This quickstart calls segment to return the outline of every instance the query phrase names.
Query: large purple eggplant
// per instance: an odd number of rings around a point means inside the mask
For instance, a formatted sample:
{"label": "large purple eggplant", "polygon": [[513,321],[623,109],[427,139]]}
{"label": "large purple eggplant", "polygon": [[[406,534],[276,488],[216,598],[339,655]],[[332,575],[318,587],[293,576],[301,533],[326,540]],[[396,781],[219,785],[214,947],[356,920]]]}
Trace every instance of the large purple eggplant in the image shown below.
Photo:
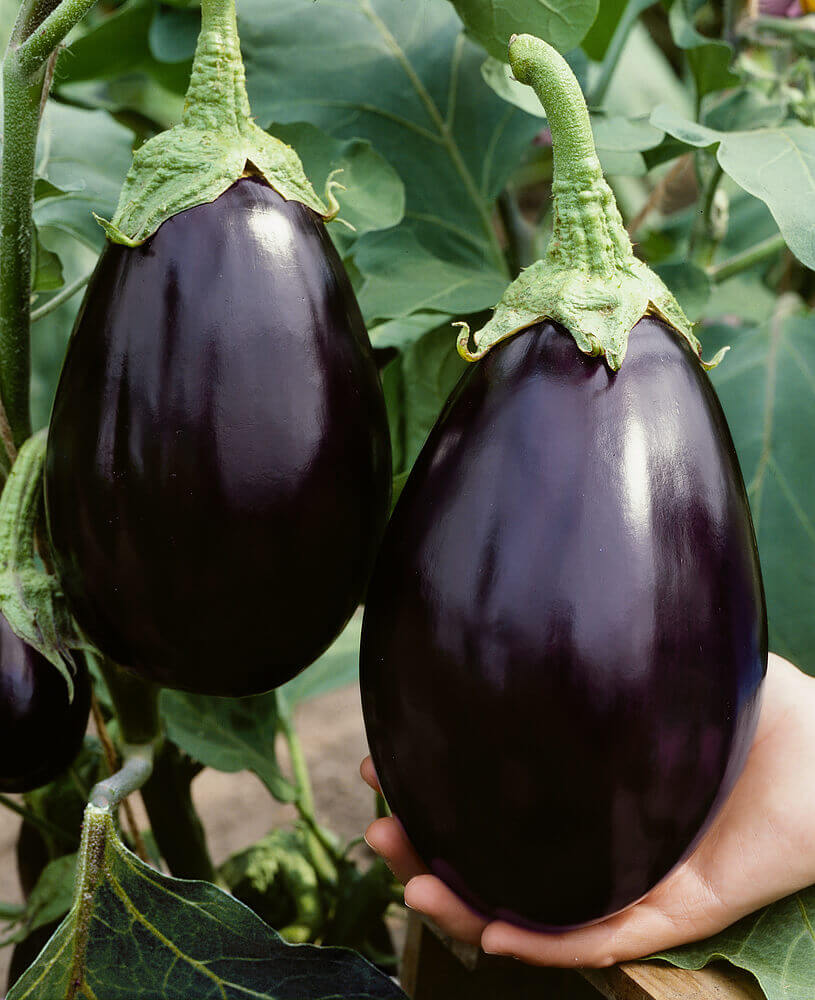
{"label": "large purple eggplant", "polygon": [[83,659],[78,655],[71,701],[65,679],[47,659],[15,634],[4,616],[0,614],[0,791],[17,793],[31,790],[49,782],[73,762],[81,746],[89,717],[91,693],[90,678]]}
{"label": "large purple eggplant", "polygon": [[371,587],[364,623],[361,683],[368,736],[383,792],[426,864],[479,912],[539,928],[586,923],[619,910],[642,896],[687,855],[730,790],[744,763],[754,729],[767,656],[766,620],[758,559],[745,491],[725,419],[708,379],[686,342],[659,320],[642,319],[631,334],[626,362],[615,375],[602,360],[584,356],[562,327],[541,323],[500,345],[463,377],[420,456],[392,517]]}
{"label": "large purple eggplant", "polygon": [[287,201],[261,179],[244,177],[213,202],[174,215],[141,247],[108,244],[88,289],[62,371],[50,427],[45,478],[46,508],[55,564],[72,612],[84,632],[109,657],[164,685],[218,695],[253,694],[280,685],[314,660],[337,635],[362,597],[387,515],[391,474],[389,441],[383,397],[366,330],[345,270],[318,215],[298,201]]}
{"label": "large purple eggplant", "polygon": [[479,913],[536,929],[564,928],[602,919],[641,898],[693,849],[731,790],[744,764],[755,729],[767,659],[767,626],[762,581],[747,497],[725,418],[698,355],[699,344],[672,293],[634,255],[594,151],[585,101],[560,55],[538,39],[523,35],[510,42],[510,59],[516,80],[533,84],[547,109],[554,149],[554,233],[546,258],[526,270],[509,288],[471,350],[466,325],[458,349],[477,365],[464,374],[415,464],[387,530],[369,592],[362,635],[361,688],[369,742],[384,794],[425,864]]}

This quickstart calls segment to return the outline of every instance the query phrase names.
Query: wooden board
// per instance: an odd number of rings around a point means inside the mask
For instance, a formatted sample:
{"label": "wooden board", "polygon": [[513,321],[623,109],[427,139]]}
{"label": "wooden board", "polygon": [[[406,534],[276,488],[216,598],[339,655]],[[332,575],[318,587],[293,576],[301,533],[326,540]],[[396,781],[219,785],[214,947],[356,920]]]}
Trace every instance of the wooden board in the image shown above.
{"label": "wooden board", "polygon": [[535,968],[510,959],[486,956],[476,947],[452,941],[430,922],[411,911],[401,973],[402,987],[412,1000],[532,1000],[600,1000],[601,996],[609,1000],[765,1000],[753,977],[727,966],[714,967],[695,972],[680,970],[663,963],[625,963],[610,969],[572,971]]}

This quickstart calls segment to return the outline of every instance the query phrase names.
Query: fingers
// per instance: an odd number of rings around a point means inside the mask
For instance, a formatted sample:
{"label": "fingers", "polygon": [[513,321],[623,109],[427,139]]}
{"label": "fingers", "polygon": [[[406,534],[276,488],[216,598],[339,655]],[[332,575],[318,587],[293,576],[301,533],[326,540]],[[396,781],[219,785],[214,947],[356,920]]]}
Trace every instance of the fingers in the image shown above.
{"label": "fingers", "polygon": [[373,851],[384,859],[397,879],[405,885],[417,875],[426,873],[427,870],[409,842],[397,819],[390,817],[376,820],[366,829],[365,840]]}
{"label": "fingers", "polygon": [[619,962],[638,958],[683,943],[689,939],[687,929],[683,930],[657,908],[644,901],[625,912],[600,923],[585,928],[559,933],[538,933],[521,929],[504,922],[495,922],[488,925],[482,934],[481,945],[485,953],[513,956],[529,964],[567,968],[574,967],[607,967]]}
{"label": "fingers", "polygon": [[363,779],[374,791],[381,792],[377,777],[371,756],[367,756],[362,762],[360,766],[360,773]]}
{"label": "fingers", "polygon": [[407,885],[405,892],[405,902],[411,908],[423,913],[432,919],[445,934],[457,940],[477,945],[488,922],[473,912],[438,878],[429,874],[415,876]]}

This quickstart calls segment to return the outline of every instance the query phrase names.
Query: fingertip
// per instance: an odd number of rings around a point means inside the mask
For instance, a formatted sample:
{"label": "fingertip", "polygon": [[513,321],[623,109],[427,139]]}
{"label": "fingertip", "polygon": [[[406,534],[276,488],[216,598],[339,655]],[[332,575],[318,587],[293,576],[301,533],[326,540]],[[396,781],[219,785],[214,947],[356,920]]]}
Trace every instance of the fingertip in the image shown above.
{"label": "fingertip", "polygon": [[364,781],[375,791],[381,791],[373,762],[370,755],[363,759],[360,766],[360,774]]}

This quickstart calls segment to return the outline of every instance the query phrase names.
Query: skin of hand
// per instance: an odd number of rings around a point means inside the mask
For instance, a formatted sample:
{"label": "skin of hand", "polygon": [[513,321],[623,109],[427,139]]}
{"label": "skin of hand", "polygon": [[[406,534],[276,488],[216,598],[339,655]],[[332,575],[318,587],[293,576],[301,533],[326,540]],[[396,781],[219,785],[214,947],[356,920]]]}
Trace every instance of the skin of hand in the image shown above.
{"label": "skin of hand", "polygon": [[[427,915],[452,938],[479,945],[486,953],[512,956],[529,964],[562,967],[605,967],[713,935],[760,907],[815,883],[815,743],[811,736],[815,712],[815,681],[782,658],[771,653],[757,733],[744,770],[726,804],[691,857],[669,875],[639,903],[599,923],[562,933],[535,933],[501,922],[488,922],[471,911],[442,881],[427,871],[395,818],[377,819],[364,835],[371,849],[384,858],[397,878],[404,884],[406,905]],[[372,788],[379,788],[370,756],[362,762],[361,775]]]}

